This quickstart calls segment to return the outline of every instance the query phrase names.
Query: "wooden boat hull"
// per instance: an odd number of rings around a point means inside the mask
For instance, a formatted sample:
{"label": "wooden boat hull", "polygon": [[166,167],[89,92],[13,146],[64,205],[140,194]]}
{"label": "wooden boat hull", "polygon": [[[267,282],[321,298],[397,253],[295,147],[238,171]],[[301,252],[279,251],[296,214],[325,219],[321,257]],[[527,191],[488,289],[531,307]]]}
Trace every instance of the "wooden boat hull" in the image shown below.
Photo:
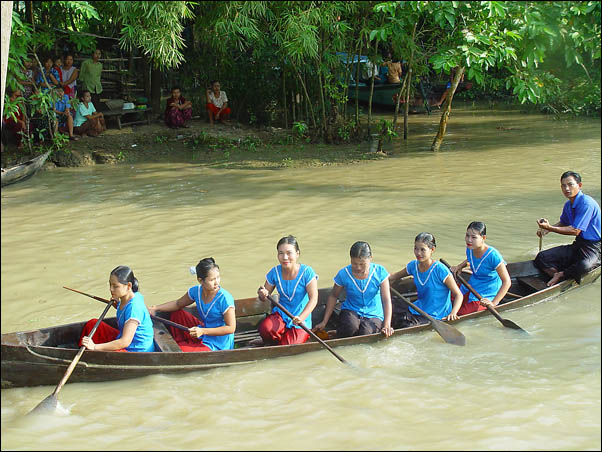
{"label": "wooden boat hull", "polygon": [[[155,341],[163,351],[150,353],[85,352],[68,382],[98,382],[134,378],[157,374],[176,374],[251,363],[260,360],[295,355],[324,349],[319,343],[312,341],[298,345],[253,347],[248,346],[248,340],[257,337],[256,330],[257,325],[269,310],[269,304],[250,298],[236,301],[237,319],[236,341],[241,348],[225,351],[184,353],[180,351],[162,323],[155,321]],[[36,330],[2,334],[1,347],[2,388],[26,386],[56,385],[77,353],[74,342],[78,338],[84,322]],[[545,301],[580,286],[571,279],[551,287],[545,287],[545,277],[536,269],[531,260],[507,265],[513,282],[510,291],[522,297],[518,298],[506,297],[505,302],[497,307],[498,311],[513,309]],[[331,347],[373,343],[385,339],[383,334],[378,334],[326,340]],[[316,323],[321,320],[330,289],[320,289],[319,303],[312,317]],[[394,335],[415,333],[431,329],[430,323],[396,330]],[[398,291],[409,294],[416,290],[410,277],[395,286]],[[582,278],[581,286],[591,283],[601,275],[599,267]],[[452,323],[490,314],[486,311],[479,311],[461,317]],[[60,344],[71,344],[69,348]],[[116,322],[113,317],[108,323]],[[329,322],[328,329],[333,325]]]}
{"label": "wooden boat hull", "polygon": [[47,151],[47,152],[23,163],[6,169],[2,169],[1,176],[1,187],[23,181],[31,177],[40,169],[41,169],[48,157],[51,151]]}
{"label": "wooden boat hull", "polygon": [[[400,90],[401,84],[376,84],[373,91],[372,104],[387,107],[395,108],[397,96]],[[446,89],[446,85],[432,86],[434,87],[426,94],[429,105],[436,103]],[[361,103],[368,103],[370,95],[370,85],[359,84],[358,88],[357,97]],[[424,108],[424,99],[419,90],[416,90],[412,99],[410,99],[410,106],[415,107]],[[355,85],[349,85],[348,90],[348,98],[355,101],[356,95],[356,89]],[[468,90],[473,85],[468,83],[462,83],[457,87],[456,94]],[[405,103],[405,99],[401,98],[400,107]]]}

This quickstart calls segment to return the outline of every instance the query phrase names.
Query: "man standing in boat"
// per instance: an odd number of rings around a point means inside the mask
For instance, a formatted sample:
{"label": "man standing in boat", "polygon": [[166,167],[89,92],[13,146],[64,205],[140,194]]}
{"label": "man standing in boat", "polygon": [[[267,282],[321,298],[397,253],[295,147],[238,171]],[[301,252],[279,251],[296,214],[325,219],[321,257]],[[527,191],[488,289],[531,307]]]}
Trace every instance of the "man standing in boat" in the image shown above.
{"label": "man standing in boat", "polygon": [[541,237],[549,232],[553,232],[564,235],[573,235],[577,237],[571,245],[558,246],[538,253],[535,259],[535,265],[553,278],[546,285],[551,286],[565,279],[571,278],[580,283],[582,276],[592,269],[601,265],[601,215],[600,206],[592,197],[581,192],[582,183],[580,174],[571,171],[567,171],[561,175],[561,188],[564,195],[568,200],[564,205],[560,221],[552,225],[544,218],[538,220],[539,229],[536,234]]}

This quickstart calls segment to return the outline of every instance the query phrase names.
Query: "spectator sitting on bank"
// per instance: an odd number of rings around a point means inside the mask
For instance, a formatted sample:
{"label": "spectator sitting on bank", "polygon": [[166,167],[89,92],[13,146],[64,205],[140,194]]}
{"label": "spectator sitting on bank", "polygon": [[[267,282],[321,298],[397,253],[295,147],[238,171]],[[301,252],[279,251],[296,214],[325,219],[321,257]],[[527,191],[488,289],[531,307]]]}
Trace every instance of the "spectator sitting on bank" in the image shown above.
{"label": "spectator sitting on bank", "polygon": [[103,113],[97,112],[91,100],[91,94],[89,90],[84,90],[80,99],[81,101],[76,111],[74,122],[74,132],[79,135],[85,136],[86,135],[96,137],[107,129],[106,128]]}
{"label": "spectator sitting on bank", "polygon": [[35,92],[37,91],[37,87],[35,81],[35,76],[37,75],[37,71],[35,70],[36,64],[34,60],[29,58],[24,60],[24,68],[22,71],[24,79],[20,81],[23,86],[23,91],[22,93],[24,98],[27,99]]}
{"label": "spectator sitting on bank", "polygon": [[[5,127],[6,128],[12,131],[15,135],[18,149],[23,149],[23,144],[22,139],[27,130],[25,114],[22,105],[18,105],[14,118],[11,116],[7,116],[3,117],[3,136]],[[10,93],[9,99],[12,102],[16,101],[19,97],[22,97],[22,93],[20,89],[16,89]]]}
{"label": "spectator sitting on bank", "polygon": [[58,72],[59,76],[57,79],[58,80],[60,85],[62,85],[63,80],[62,65],[62,57],[59,56],[54,59],[54,63],[53,68]]}
{"label": "spectator sitting on bank", "polygon": [[73,65],[73,55],[69,53],[65,55],[64,61],[64,65],[61,67],[62,71],[62,78],[61,83],[63,87],[65,94],[71,99],[76,97],[77,79],[79,75],[79,69]]}
{"label": "spectator sitting on bank", "polygon": [[184,123],[192,117],[192,103],[181,96],[181,91],[179,87],[173,87],[171,93],[171,97],[167,100],[166,105],[165,115],[164,115],[167,126],[171,128],[177,128],[179,127],[186,128],[190,127]]}
{"label": "spectator sitting on bank", "polygon": [[71,109],[69,97],[65,94],[62,86],[58,86],[55,90],[58,99],[56,101],[54,105],[54,111],[57,116],[57,121],[55,124],[55,133],[59,130],[63,133],[67,132],[70,140],[77,140],[80,138],[74,135],[74,121],[70,109]]}
{"label": "spectator sitting on bank", "polygon": [[100,105],[100,95],[103,91],[101,80],[101,74],[103,69],[103,65],[100,61],[101,53],[100,49],[96,49],[92,55],[92,58],[86,59],[82,64],[79,73],[79,79],[83,84],[82,89],[88,90],[91,95],[91,99],[94,104],[98,106]]}
{"label": "spectator sitting on bank", "polygon": [[213,127],[214,120],[225,121],[232,111],[228,106],[228,99],[225,91],[220,91],[220,82],[216,80],[211,83],[211,89],[208,89],[206,93],[207,97],[207,101],[206,108],[208,112],[210,123]]}
{"label": "spectator sitting on bank", "polygon": [[60,83],[60,76],[57,70],[53,66],[54,62],[53,57],[49,56],[44,59],[44,67],[43,71],[39,72],[36,77],[36,84],[41,87],[42,91],[45,92],[49,89],[58,86]]}

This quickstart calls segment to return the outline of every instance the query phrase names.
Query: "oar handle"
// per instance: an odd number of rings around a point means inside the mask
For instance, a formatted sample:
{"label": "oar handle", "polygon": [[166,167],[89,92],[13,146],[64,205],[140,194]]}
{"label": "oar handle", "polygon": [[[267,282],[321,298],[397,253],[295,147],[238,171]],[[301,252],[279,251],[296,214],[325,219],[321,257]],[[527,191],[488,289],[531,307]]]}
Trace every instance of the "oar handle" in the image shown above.
{"label": "oar handle", "polygon": [[[465,279],[459,272],[457,275],[458,278],[480,302],[483,298]],[[504,323],[504,320],[494,307],[488,304],[486,307],[490,313],[494,315],[500,322]],[[442,258],[440,260],[446,267],[451,268],[450,264]]]}
{"label": "oar handle", "polygon": [[440,320],[434,318],[414,304],[407,299],[407,298],[392,287],[389,289],[403,300],[403,301],[429,320],[431,325],[440,336],[447,342],[455,345],[464,346],[466,341],[464,335],[459,331],[450,325]]}
{"label": "oar handle", "polygon": [[[298,325],[305,331],[309,334],[320,343],[338,359],[343,363],[348,364],[346,360],[344,359],[338,354],[335,351],[310,329],[302,323]],[[276,306],[282,311],[289,317],[293,319],[295,316],[287,310],[284,306],[269,295],[267,295],[268,300]]]}
{"label": "oar handle", "polygon": [[[56,387],[53,393],[54,397],[60,391],[72,373],[80,359],[86,349],[86,346],[81,346],[76,356],[67,369],[63,377]],[[110,308],[112,304],[107,304],[101,315],[98,319],[93,328],[88,335],[91,339],[92,338],[100,324],[106,315]]]}
{"label": "oar handle", "polygon": [[[457,276],[458,278],[479,301],[481,301],[483,297],[468,283],[460,273],[458,273]],[[449,263],[442,258],[439,260],[447,267],[451,269],[451,267]]]}
{"label": "oar handle", "polygon": [[409,299],[392,287],[390,287],[390,290],[398,296],[407,304],[422,315],[424,317],[428,319],[432,324],[438,321],[431,316],[423,310],[410,301]]}
{"label": "oar handle", "polygon": [[[498,320],[502,323],[504,327],[525,331],[523,332],[527,332],[524,330],[514,322],[508,319],[504,319],[497,311],[493,306],[487,304],[486,307],[491,314]],[[457,276],[460,281],[468,288],[471,293],[477,297],[480,302],[483,298],[462,276],[459,272]],[[449,264],[445,260],[441,258],[440,261],[449,268],[451,268]],[[513,293],[512,295],[516,297]]]}
{"label": "oar handle", "polygon": [[[165,324],[185,331],[189,331],[189,328],[185,326],[157,316],[151,314],[151,318]],[[83,295],[105,303],[109,304],[109,306],[113,304],[113,302],[109,300],[82,292],[65,286],[62,287],[66,289],[70,290]]]}

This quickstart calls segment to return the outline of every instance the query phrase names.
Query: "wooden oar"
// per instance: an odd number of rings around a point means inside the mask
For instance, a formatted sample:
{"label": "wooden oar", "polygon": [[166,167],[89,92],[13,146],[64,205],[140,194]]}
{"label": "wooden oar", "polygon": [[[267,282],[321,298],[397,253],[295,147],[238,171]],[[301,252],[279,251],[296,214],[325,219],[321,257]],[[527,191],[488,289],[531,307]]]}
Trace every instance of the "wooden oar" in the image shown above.
{"label": "wooden oar", "polygon": [[[526,333],[527,332],[511,320],[502,318],[495,308],[488,305],[486,306],[490,313],[496,317],[500,321],[504,327],[520,330]],[[482,299],[481,295],[477,292],[472,287],[462,276],[459,272],[457,277],[468,289],[473,295],[477,297],[480,302]],[[449,264],[444,259],[440,259],[441,262],[449,268],[451,268]]]}
{"label": "wooden oar", "polygon": [[540,228],[539,245],[539,249],[540,253],[542,251],[543,239],[543,234],[541,228]]}
{"label": "wooden oar", "polygon": [[410,301],[407,298],[392,287],[389,289],[403,300],[403,301],[430,321],[431,325],[444,340],[448,343],[461,346],[464,346],[466,342],[465,337],[462,333],[450,325],[434,318]]}
{"label": "wooden oar", "polygon": [[[310,329],[302,323],[300,323],[301,328],[309,334],[315,339],[337,358],[340,362],[350,365],[350,363],[348,362],[338,354],[335,351]],[[287,310],[284,306],[277,301],[273,299],[270,295],[267,295],[268,300],[276,306],[288,316],[292,319],[294,318],[294,315]]]}
{"label": "wooden oar", "polygon": [[[75,357],[67,369],[63,377],[56,387],[54,391],[27,414],[38,414],[46,410],[52,410],[56,409],[58,402],[57,395],[69,378],[87,347],[82,345]],[[108,303],[88,336],[92,338],[101,322],[104,318],[111,306],[111,303]]]}
{"label": "wooden oar", "polygon": [[[185,326],[157,316],[151,314],[151,318],[165,324],[182,330],[189,331],[189,327]],[[68,287],[64,286],[62,287],[64,288],[94,299],[108,304],[112,304],[113,303],[109,300],[88,294]]]}

